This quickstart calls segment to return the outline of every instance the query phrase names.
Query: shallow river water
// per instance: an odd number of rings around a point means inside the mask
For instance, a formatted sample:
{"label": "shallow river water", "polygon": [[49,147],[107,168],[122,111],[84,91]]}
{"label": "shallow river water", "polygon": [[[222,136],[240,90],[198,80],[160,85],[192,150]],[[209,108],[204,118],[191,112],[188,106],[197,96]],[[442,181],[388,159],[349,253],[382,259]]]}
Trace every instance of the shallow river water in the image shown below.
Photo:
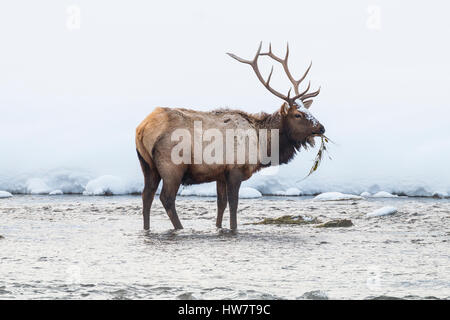
{"label": "shallow river water", "polygon": [[[140,196],[91,197],[90,196],[18,196],[0,201],[0,299],[269,299],[306,299],[437,298],[450,299],[450,200],[408,198],[318,202],[309,197],[265,197],[257,199],[241,199],[238,212],[239,230],[236,234],[215,228],[216,203],[214,198],[179,197],[177,201],[178,212],[185,229],[175,232],[159,201],[155,199],[151,215],[151,232],[142,231]],[[354,225],[346,228],[316,228],[314,224],[296,225],[257,225],[249,224],[267,217],[278,217],[288,214],[317,218],[324,222],[334,219],[351,219]],[[390,216],[366,218],[366,213],[387,205],[398,207],[398,213]],[[228,226],[228,211],[224,217],[224,226]]]}

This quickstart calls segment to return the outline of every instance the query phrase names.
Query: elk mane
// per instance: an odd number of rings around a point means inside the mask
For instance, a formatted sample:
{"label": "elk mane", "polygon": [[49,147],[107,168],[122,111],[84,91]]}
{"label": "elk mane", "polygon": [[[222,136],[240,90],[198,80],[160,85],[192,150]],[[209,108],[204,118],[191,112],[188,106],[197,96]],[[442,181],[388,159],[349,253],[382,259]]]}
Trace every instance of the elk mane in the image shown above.
{"label": "elk mane", "polygon": [[[302,147],[306,150],[310,147],[314,147],[315,145],[314,137],[308,137],[301,141],[297,141],[290,138],[289,126],[284,125],[282,116],[279,110],[271,114],[266,112],[252,113],[248,113],[244,111],[225,108],[213,110],[214,113],[227,114],[235,114],[240,116],[247,120],[255,129],[279,129],[279,156],[280,164],[285,164],[289,162],[293,159],[297,152],[299,152]],[[270,139],[270,135],[268,135],[268,139]]]}

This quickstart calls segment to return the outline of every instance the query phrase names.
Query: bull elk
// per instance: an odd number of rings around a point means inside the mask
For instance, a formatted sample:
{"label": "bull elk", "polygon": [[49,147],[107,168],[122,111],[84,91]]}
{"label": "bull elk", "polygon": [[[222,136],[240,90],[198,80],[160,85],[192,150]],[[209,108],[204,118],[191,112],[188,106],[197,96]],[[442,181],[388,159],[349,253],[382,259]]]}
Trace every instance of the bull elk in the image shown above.
{"label": "bull elk", "polygon": [[[310,64],[303,76],[296,80],[288,69],[289,45],[287,48],[285,58],[275,56],[270,45],[268,52],[261,53],[262,42],[252,60],[243,59],[231,53],[226,54],[240,62],[251,66],[257,77],[267,90],[284,101],[280,109],[271,114],[263,113],[251,114],[238,110],[221,109],[208,112],[203,112],[179,108],[166,108],[158,107],[140,123],[136,130],[136,149],[144,177],[145,184],[142,195],[144,229],[148,231],[150,224],[150,211],[154,196],[162,178],[163,182],[160,199],[175,229],[183,228],[176,211],[175,201],[180,185],[198,184],[215,181],[217,192],[217,210],[216,227],[221,228],[223,215],[228,201],[230,213],[230,230],[237,230],[237,212],[240,184],[248,179],[256,172],[264,167],[288,163],[302,147],[314,146],[314,137],[325,134],[324,126],[313,117],[308,110],[313,102],[312,98],[319,94],[321,88],[309,94],[310,82],[302,93],[299,88],[312,66]],[[203,131],[213,128],[221,134],[230,129],[251,129],[257,132],[264,129],[278,132],[278,136],[268,138],[267,145],[278,145],[278,163],[264,163],[259,159],[251,163],[248,156],[240,163],[234,161],[230,163],[215,162],[215,163],[196,162],[192,153],[183,149],[183,155],[188,161],[174,163],[172,156],[177,143],[173,138],[173,133],[178,129],[190,133],[190,147],[195,148],[195,144],[205,145],[206,141],[195,141],[196,130],[195,123],[201,123]],[[271,87],[270,82],[273,72],[273,66],[266,80],[262,75],[258,67],[258,59],[262,56],[266,56],[280,63],[293,87],[295,94],[291,95],[291,87],[286,96]],[[256,138],[261,140],[259,133]]]}

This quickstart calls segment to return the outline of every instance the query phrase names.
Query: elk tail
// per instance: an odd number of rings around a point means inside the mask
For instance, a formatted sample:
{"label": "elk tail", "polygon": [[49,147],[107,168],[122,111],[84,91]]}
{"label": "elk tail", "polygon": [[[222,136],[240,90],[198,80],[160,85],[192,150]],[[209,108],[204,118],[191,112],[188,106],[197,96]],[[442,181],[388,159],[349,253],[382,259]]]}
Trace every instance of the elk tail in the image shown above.
{"label": "elk tail", "polygon": [[150,169],[154,169],[154,163],[150,155],[146,149],[143,143],[142,138],[142,132],[137,132],[136,137],[136,149],[137,155],[141,165],[142,169],[144,172],[148,172]]}

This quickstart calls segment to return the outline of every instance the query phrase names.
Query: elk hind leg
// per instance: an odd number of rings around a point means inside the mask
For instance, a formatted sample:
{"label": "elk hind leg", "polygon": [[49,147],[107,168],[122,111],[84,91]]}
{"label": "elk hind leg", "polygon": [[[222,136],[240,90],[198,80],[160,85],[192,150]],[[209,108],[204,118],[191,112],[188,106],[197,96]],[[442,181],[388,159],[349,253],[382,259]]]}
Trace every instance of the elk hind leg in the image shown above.
{"label": "elk hind leg", "polygon": [[145,161],[138,152],[138,157],[140,162],[144,177],[144,188],[142,193],[143,209],[143,218],[144,230],[148,230],[150,226],[150,212],[155,193],[158,187],[159,183],[161,179],[158,172],[152,163],[151,165]]}
{"label": "elk hind leg", "polygon": [[181,178],[179,179],[174,176],[170,176],[169,178],[165,179],[163,177],[163,185],[160,196],[160,199],[173,225],[175,229],[184,229],[178,217],[175,206],[175,201],[178,190],[181,183]]}

